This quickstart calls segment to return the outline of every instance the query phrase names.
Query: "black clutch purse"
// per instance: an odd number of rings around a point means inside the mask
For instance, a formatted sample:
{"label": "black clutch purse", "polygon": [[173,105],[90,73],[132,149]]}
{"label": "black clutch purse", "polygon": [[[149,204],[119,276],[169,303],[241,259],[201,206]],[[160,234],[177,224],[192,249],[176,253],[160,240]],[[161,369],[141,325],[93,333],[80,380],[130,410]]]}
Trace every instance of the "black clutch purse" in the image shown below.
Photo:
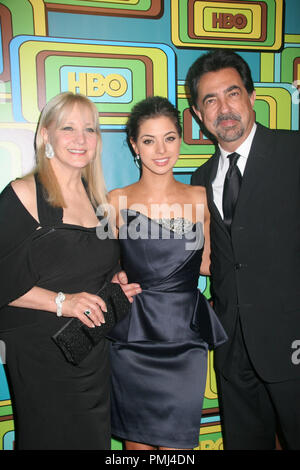
{"label": "black clutch purse", "polygon": [[108,334],[111,330],[129,311],[130,303],[119,284],[115,283],[107,283],[96,293],[106,302],[107,312],[104,311],[105,323],[98,327],[92,328],[87,327],[78,318],[73,318],[68,322],[58,331],[51,337],[62,351],[68,361],[74,365],[78,365],[100,341],[104,337]]}

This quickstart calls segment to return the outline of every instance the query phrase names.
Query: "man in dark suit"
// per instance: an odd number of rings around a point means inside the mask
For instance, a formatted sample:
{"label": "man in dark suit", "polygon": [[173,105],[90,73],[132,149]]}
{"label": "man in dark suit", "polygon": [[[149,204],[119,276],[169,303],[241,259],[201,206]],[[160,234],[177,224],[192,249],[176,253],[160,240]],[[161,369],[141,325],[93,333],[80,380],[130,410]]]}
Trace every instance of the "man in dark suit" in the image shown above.
{"label": "man in dark suit", "polygon": [[216,153],[192,175],[192,184],[206,186],[208,203],[211,215],[211,282],[214,307],[229,337],[229,341],[215,351],[215,360],[225,449],[275,449],[275,433],[282,432],[284,445],[291,449],[300,449],[300,366],[297,351],[300,341],[300,135],[298,131],[271,130],[255,122],[253,107],[255,100],[255,90],[248,65],[239,55],[229,50],[220,49],[201,56],[191,67],[187,76],[193,110],[210,135],[214,136],[218,143]]}

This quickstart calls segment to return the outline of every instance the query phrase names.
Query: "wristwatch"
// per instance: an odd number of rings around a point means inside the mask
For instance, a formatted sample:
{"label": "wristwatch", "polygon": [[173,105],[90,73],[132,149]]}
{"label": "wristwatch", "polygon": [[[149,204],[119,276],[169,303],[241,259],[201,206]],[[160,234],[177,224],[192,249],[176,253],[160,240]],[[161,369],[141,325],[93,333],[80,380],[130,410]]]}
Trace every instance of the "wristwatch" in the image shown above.
{"label": "wristwatch", "polygon": [[55,302],[57,306],[57,313],[56,313],[58,317],[62,316],[62,304],[65,299],[65,295],[61,292],[59,292],[55,299]]}

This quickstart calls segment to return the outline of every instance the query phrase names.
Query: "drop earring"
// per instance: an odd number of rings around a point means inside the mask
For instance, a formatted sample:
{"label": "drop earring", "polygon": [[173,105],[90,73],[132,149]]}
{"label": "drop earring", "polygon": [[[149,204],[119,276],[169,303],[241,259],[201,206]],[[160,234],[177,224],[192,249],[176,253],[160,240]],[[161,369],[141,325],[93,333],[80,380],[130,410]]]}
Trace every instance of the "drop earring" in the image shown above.
{"label": "drop earring", "polygon": [[141,162],[140,155],[138,154],[136,154],[134,158],[134,162],[136,166],[140,169],[141,169]]}
{"label": "drop earring", "polygon": [[50,159],[54,157],[54,152],[53,148],[51,144],[47,142],[45,146],[45,153],[46,157]]}

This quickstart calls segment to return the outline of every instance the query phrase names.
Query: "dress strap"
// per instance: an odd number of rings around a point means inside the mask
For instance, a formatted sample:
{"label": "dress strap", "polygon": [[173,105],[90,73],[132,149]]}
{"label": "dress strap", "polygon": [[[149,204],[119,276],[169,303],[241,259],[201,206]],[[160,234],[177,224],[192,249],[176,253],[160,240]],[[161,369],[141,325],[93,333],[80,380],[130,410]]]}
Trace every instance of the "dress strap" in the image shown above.
{"label": "dress strap", "polygon": [[35,176],[36,189],[37,203],[38,215],[41,226],[52,226],[58,223],[61,223],[63,218],[63,208],[59,207],[54,207],[47,201],[46,196],[46,191],[39,179],[38,174],[35,173],[34,178]]}

